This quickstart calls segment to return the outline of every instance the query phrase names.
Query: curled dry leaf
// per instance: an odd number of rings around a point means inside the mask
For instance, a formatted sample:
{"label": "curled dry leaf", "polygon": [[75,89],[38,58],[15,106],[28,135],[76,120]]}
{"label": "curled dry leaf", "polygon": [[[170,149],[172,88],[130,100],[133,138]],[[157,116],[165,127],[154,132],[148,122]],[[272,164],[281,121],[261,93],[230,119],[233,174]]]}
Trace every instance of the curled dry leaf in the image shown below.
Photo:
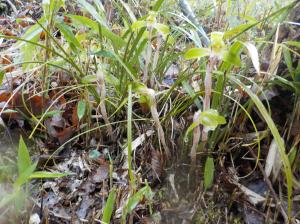
{"label": "curled dry leaf", "polygon": [[[0,59],[0,64],[5,66],[9,65],[13,63],[13,61],[11,57],[7,55],[3,56],[1,56]],[[14,66],[10,66],[8,67],[3,71],[10,73],[8,72],[11,72],[15,70],[15,67]]]}
{"label": "curled dry leaf", "polygon": [[282,164],[279,151],[278,146],[275,140],[273,139],[270,145],[268,155],[266,160],[265,169],[266,175],[269,177],[272,171],[273,177],[273,181],[275,181],[277,177],[282,166]]}

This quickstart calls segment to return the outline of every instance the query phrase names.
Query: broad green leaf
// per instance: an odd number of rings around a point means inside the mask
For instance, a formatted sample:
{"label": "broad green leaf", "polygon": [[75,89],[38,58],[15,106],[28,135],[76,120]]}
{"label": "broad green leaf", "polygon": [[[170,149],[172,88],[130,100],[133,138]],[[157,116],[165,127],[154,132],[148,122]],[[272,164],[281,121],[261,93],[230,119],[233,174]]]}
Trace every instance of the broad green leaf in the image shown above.
{"label": "broad green leaf", "polygon": [[[223,57],[223,61],[228,63],[230,65],[234,65],[240,67],[241,65],[240,55],[243,47],[242,43],[238,41],[231,46],[230,47],[229,51],[226,52]],[[224,68],[225,65],[223,65]],[[226,66],[227,68],[228,66],[228,65]]]}
{"label": "broad green leaf", "polygon": [[[25,35],[22,35],[22,39],[26,40],[30,40],[37,39],[42,31],[43,31],[42,26],[41,28],[39,24],[36,24],[32,26],[23,34]],[[17,48],[19,48],[24,45],[32,45],[23,41],[18,41],[16,47]],[[44,25],[45,21],[45,19],[43,18],[39,20],[40,25],[41,24]]]}
{"label": "broad green leaf", "polygon": [[188,60],[193,59],[199,58],[207,56],[211,55],[210,54],[210,49],[206,48],[194,48],[190,49],[185,53],[184,58]]}
{"label": "broad green leaf", "polygon": [[[27,43],[24,41],[18,41],[16,45],[15,44],[15,48],[19,48],[22,56],[22,60],[25,61],[32,61],[32,60],[35,56],[37,47],[33,44]],[[40,26],[39,24],[35,24],[28,29],[22,37],[22,39],[36,43],[38,42],[39,38],[40,35],[43,30]],[[39,20],[39,23],[43,25],[44,25],[45,21],[45,20],[44,16],[43,18]],[[22,66],[23,70],[31,66],[28,64],[23,64]]]}
{"label": "broad green leaf", "polygon": [[73,33],[72,29],[70,28],[72,27],[70,27],[64,23],[57,23],[56,25],[58,29],[59,29],[70,45],[71,47],[74,46],[79,49],[83,49],[81,45]]}
{"label": "broad green leaf", "polygon": [[35,179],[50,178],[57,178],[64,177],[68,175],[67,173],[55,173],[43,171],[35,171],[37,172],[33,172],[29,177],[31,179]]}
{"label": "broad green leaf", "polygon": [[114,54],[111,53],[111,51],[104,50],[101,50],[91,53],[91,55],[95,55],[108,58],[115,60],[116,60]]}
{"label": "broad green leaf", "polygon": [[205,165],[204,174],[204,186],[205,190],[209,189],[212,186],[214,177],[214,173],[215,169],[214,166],[214,162],[213,158],[209,157],[207,157]]}
{"label": "broad green leaf", "polygon": [[131,26],[132,29],[139,29],[145,27],[147,24],[147,22],[143,20],[138,21],[134,22]]}
{"label": "broad green leaf", "polygon": [[209,109],[209,110],[204,111],[200,114],[199,119],[199,123],[203,125],[209,130],[215,130],[216,127],[221,124],[225,124],[226,122],[225,118],[223,116],[219,115],[218,111],[213,109]]}
{"label": "broad green leaf", "polygon": [[221,124],[225,124],[226,122],[225,118],[218,113],[217,110],[211,109],[201,112],[200,116],[198,121],[192,123],[188,128],[185,134],[185,136],[184,138],[186,139],[189,133],[196,127],[201,124],[204,125],[207,130],[214,130],[217,126]]}
{"label": "broad green leaf", "polygon": [[154,28],[156,28],[165,38],[170,32],[170,30],[168,26],[164,24],[158,23],[157,22],[154,26]]}
{"label": "broad green leaf", "polygon": [[259,57],[257,49],[254,45],[248,42],[244,43],[244,44],[248,51],[254,67],[257,73],[259,74],[260,72],[260,68]]}
{"label": "broad green leaf", "polygon": [[25,143],[22,136],[21,136],[19,141],[18,156],[17,166],[18,168],[18,173],[19,175],[23,172],[28,168],[31,166],[31,161],[30,157],[29,152]]}
{"label": "broad green leaf", "polygon": [[68,15],[72,20],[74,22],[90,28],[94,31],[98,31],[100,26],[102,33],[102,35],[111,41],[115,47],[120,48],[126,45],[126,42],[120,37],[114,33],[104,26],[88,18],[83,16],[73,15]]}
{"label": "broad green leaf", "polygon": [[36,168],[37,164],[37,162],[33,164],[26,168],[27,169],[22,170],[14,184],[14,187],[17,188],[24,184],[25,183],[29,181],[30,177],[33,173]]}
{"label": "broad green leaf", "polygon": [[90,28],[95,31],[98,30],[98,23],[88,18],[83,16],[77,15],[68,14],[68,18],[69,16],[74,24],[82,25],[86,27]]}
{"label": "broad green leaf", "polygon": [[[145,197],[148,199],[150,199],[152,197],[152,193],[150,187],[148,186],[146,186],[142,188],[136,193],[131,197],[129,199],[126,205],[125,210],[125,216],[126,218],[126,215],[131,213],[136,207],[141,200]],[[124,213],[123,214],[124,216]]]}
{"label": "broad green leaf", "polygon": [[77,110],[77,114],[79,121],[82,119],[85,114],[86,108],[86,104],[85,100],[80,100],[78,103]]}
{"label": "broad green leaf", "polygon": [[236,54],[232,53],[230,50],[226,52],[223,57],[223,61],[224,61],[228,63],[234,65],[238,67],[242,66],[241,65],[240,55],[238,54]]}
{"label": "broad green leaf", "polygon": [[111,219],[112,213],[114,209],[114,207],[116,196],[116,188],[112,188],[110,192],[106,203],[104,208],[102,222],[105,223],[109,224]]}
{"label": "broad green leaf", "polygon": [[157,0],[154,5],[153,7],[153,11],[158,11],[159,10],[161,6],[164,1],[165,0]]}
{"label": "broad green leaf", "polygon": [[88,76],[84,76],[81,80],[81,81],[83,84],[87,84],[94,83],[98,80],[96,75],[86,75]]}
{"label": "broad green leaf", "polygon": [[43,0],[42,2],[42,6],[44,14],[44,17],[46,17],[48,21],[50,18],[51,13],[52,15],[56,14],[61,7],[64,7],[64,0]]}

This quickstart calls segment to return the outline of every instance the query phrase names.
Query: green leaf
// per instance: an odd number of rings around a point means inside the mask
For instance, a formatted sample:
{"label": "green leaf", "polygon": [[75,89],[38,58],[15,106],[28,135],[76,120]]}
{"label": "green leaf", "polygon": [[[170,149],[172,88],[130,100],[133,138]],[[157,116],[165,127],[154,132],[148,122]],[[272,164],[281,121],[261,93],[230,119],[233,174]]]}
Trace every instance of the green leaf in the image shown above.
{"label": "green leaf", "polygon": [[293,82],[292,83],[294,88],[298,96],[299,94],[300,96],[300,82],[295,81]]}
{"label": "green leaf", "polygon": [[73,15],[68,15],[72,20],[72,21],[76,23],[76,22],[87,27],[91,28],[91,30],[96,31],[98,31],[100,26],[102,33],[102,35],[111,41],[115,47],[120,48],[126,45],[126,42],[120,37],[114,33],[104,26],[88,18],[83,16]]}
{"label": "green leaf", "polygon": [[246,31],[255,25],[257,23],[251,23],[247,24],[242,24],[235,27],[229,30],[224,33],[224,39],[227,40],[225,39],[230,39],[237,35],[242,33]]}
{"label": "green leaf", "polygon": [[283,53],[285,62],[287,66],[288,70],[294,80],[294,70],[292,60],[291,54],[289,50],[285,48],[283,48]]}
{"label": "green leaf", "polygon": [[70,45],[72,48],[72,46],[76,46],[79,49],[83,49],[81,45],[73,33],[72,29],[67,25],[64,23],[57,23],[56,26],[61,32],[66,39]]}
{"label": "green leaf", "polygon": [[96,75],[86,75],[88,76],[84,76],[81,80],[82,83],[84,84],[88,84],[96,82],[98,80]]}
{"label": "green leaf", "polygon": [[134,22],[131,26],[132,29],[139,29],[145,27],[147,25],[146,21],[142,20]]}
{"label": "green leaf", "polygon": [[[125,216],[133,211],[141,200],[145,197],[148,199],[150,199],[152,197],[152,193],[150,187],[148,186],[146,186],[142,188],[136,193],[131,197],[129,199],[126,205],[125,210]],[[124,216],[124,213],[123,214]]]}
{"label": "green leaf", "polygon": [[85,100],[80,100],[78,103],[77,110],[77,114],[79,121],[82,119],[85,114],[86,108],[86,104]]}
{"label": "green leaf", "polygon": [[161,6],[164,1],[165,0],[157,0],[154,5],[153,7],[153,11],[158,11],[159,10]]}
{"label": "green leaf", "polygon": [[199,58],[207,56],[211,55],[210,54],[210,49],[206,48],[193,48],[191,49],[190,49],[185,53],[184,58],[187,60]]}
{"label": "green leaf", "polygon": [[225,124],[226,122],[225,118],[223,116],[219,115],[218,111],[213,109],[209,109],[207,110],[202,112],[199,117],[199,123],[200,123],[205,126],[208,130],[214,130],[217,126],[221,124]]}
{"label": "green leaf", "polygon": [[292,202],[293,180],[293,176],[291,168],[288,157],[285,152],[285,148],[284,141],[283,141],[275,124],[265,107],[259,98],[255,93],[239,80],[232,76],[230,76],[230,79],[235,83],[243,88],[244,90],[250,97],[254,103],[265,120],[278,146],[279,151],[281,159],[283,163],[286,177],[287,184],[288,200],[288,214],[290,217],[291,213],[292,206]]}
{"label": "green leaf", "polygon": [[300,48],[300,41],[286,41],[285,44],[296,47]]}
{"label": "green leaf", "polygon": [[17,188],[24,184],[25,183],[29,181],[30,177],[33,173],[36,168],[37,164],[37,162],[35,163],[23,170],[22,170],[14,184],[14,187]]}
{"label": "green leaf", "polygon": [[208,189],[212,186],[214,177],[214,172],[215,168],[214,167],[214,163],[213,158],[209,157],[207,157],[205,165],[204,174],[204,187],[206,191]]}
{"label": "green leaf", "polygon": [[194,89],[189,83],[187,80],[183,80],[182,83],[181,82],[183,88],[186,93],[188,93],[191,98],[194,98],[194,102],[198,108],[199,110],[202,106],[201,103],[199,99],[199,97],[197,97],[197,95],[194,90]]}
{"label": "green leaf", "polygon": [[[30,41],[30,40],[37,39],[42,31],[43,31],[42,26],[41,28],[39,24],[36,24],[32,26],[23,34],[22,39]],[[17,48],[19,48],[24,45],[32,45],[23,41],[18,41],[16,47]],[[45,18],[43,18],[38,21],[38,22],[43,25],[44,25],[45,21]]]}
{"label": "green leaf", "polygon": [[154,26],[154,28],[155,28],[160,32],[161,32],[164,37],[166,37],[170,32],[170,30],[168,26],[164,24],[158,23],[157,22]]}
{"label": "green leaf", "polygon": [[292,147],[292,148],[289,153],[288,156],[290,163],[291,164],[293,164],[296,158],[297,152],[297,148],[296,147]]}
{"label": "green leaf", "polygon": [[[36,117],[39,118],[43,117],[44,121],[46,118],[53,117],[54,115],[61,114],[65,111],[56,110],[52,110],[54,111],[49,111],[44,113],[43,115],[39,116]],[[16,111],[11,111],[14,112],[18,112]]]}
{"label": "green leaf", "polygon": [[116,188],[113,188],[110,192],[105,206],[104,208],[102,222],[105,223],[109,224],[111,219],[112,213],[114,209],[114,207],[116,196]]}
{"label": "green leaf", "polygon": [[22,136],[21,136],[19,141],[18,156],[17,166],[18,168],[18,173],[19,175],[23,172],[28,168],[31,166],[31,161],[30,157],[29,152],[25,143]]}
{"label": "green leaf", "polygon": [[5,75],[5,73],[1,68],[0,71],[0,85],[2,86],[3,79]]}
{"label": "green leaf", "polygon": [[131,9],[130,5],[129,4],[124,2],[125,1],[120,0],[120,2],[127,12],[132,22],[133,22],[137,21],[136,17],[134,13]]}
{"label": "green leaf", "polygon": [[102,25],[106,27],[107,26],[105,22],[101,17],[100,15],[94,7],[94,6],[87,2],[88,1],[82,0],[78,0],[79,3],[94,17],[94,19]]}
{"label": "green leaf", "polygon": [[109,58],[115,60],[116,60],[115,56],[113,55],[111,51],[104,50],[101,50],[91,53],[91,55],[95,55],[104,57]]}
{"label": "green leaf", "polygon": [[36,179],[51,178],[57,178],[64,177],[68,175],[67,173],[55,173],[43,171],[35,171],[37,172],[33,172],[29,177],[31,179]]}
{"label": "green leaf", "polygon": [[240,55],[242,48],[242,44],[240,42],[236,42],[230,47],[229,51],[228,51],[224,54],[223,61],[228,63],[239,67],[241,66],[241,62]]}

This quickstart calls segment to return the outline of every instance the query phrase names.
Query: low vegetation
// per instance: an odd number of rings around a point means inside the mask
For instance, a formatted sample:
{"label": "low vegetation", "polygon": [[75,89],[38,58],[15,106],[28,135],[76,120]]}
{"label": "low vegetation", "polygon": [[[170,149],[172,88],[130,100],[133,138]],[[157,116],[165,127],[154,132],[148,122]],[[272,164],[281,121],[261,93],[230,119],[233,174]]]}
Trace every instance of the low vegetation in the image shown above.
{"label": "low vegetation", "polygon": [[[4,18],[0,28],[1,60],[1,82],[4,90],[0,94],[0,108],[1,122],[5,132],[22,132],[17,152],[4,152],[0,159],[0,222],[24,223],[178,223],[299,223],[300,161],[299,143],[300,139],[300,65],[299,61],[300,35],[300,5],[298,1],[212,1],[159,0],[153,1],[45,0],[35,5],[30,1],[21,2],[16,0],[3,3]],[[30,7],[37,10],[37,14],[20,13]],[[27,149],[25,142],[35,145]]]}

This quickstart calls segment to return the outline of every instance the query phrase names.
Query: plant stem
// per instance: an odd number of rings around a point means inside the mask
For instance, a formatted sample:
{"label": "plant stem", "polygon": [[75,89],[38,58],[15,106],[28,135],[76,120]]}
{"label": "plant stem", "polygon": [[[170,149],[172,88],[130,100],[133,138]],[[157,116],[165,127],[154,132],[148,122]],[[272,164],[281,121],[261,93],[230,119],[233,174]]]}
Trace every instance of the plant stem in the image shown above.
{"label": "plant stem", "polygon": [[100,89],[100,104],[99,104],[102,116],[106,125],[107,125],[107,130],[109,135],[113,140],[115,137],[113,135],[112,127],[109,121],[107,113],[105,104],[106,92],[104,76],[104,73],[100,70],[97,71],[97,76]]}
{"label": "plant stem", "polygon": [[[150,108],[151,114],[154,120],[158,133],[159,140],[160,140],[164,149],[166,153],[167,158],[170,158],[170,151],[166,143],[165,138],[164,132],[159,119],[159,115],[158,113],[155,99],[152,99],[152,104]],[[150,96],[150,97],[154,98],[151,96]]]}
{"label": "plant stem", "polygon": [[[214,56],[210,56],[208,63],[207,69],[206,70],[206,74],[204,83],[205,87],[205,96],[203,106],[203,111],[210,109],[210,103],[212,88],[212,73],[214,66],[216,62],[216,58]],[[208,134],[207,130],[204,129],[206,128],[203,128],[202,133],[202,141],[205,142],[206,142],[208,138]]]}
{"label": "plant stem", "polygon": [[148,79],[148,69],[150,62],[152,51],[152,46],[151,42],[152,34],[152,30],[153,30],[152,26],[149,28],[148,45],[146,53],[145,64],[143,75],[143,82],[146,86],[147,85]]}
{"label": "plant stem", "polygon": [[[200,125],[198,125],[194,128],[193,133],[193,143],[190,154],[191,159],[191,163],[192,169],[196,167],[196,155],[197,149],[199,142],[201,133],[200,130]],[[200,114],[201,114],[201,110],[198,110],[194,115],[193,120],[194,124],[196,122],[198,122]]]}

